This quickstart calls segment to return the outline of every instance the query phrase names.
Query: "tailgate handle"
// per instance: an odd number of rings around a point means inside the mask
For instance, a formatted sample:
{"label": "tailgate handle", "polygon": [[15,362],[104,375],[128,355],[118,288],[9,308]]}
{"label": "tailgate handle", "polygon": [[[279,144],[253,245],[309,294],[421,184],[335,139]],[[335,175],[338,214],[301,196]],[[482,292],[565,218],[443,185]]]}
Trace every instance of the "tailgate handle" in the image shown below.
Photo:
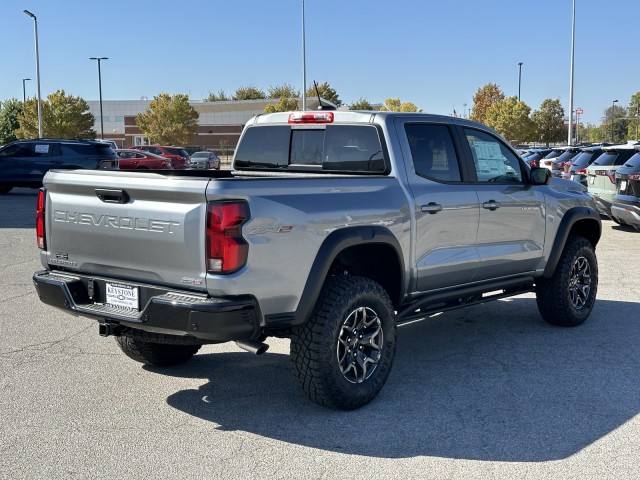
{"label": "tailgate handle", "polygon": [[125,190],[109,189],[96,189],[95,192],[98,198],[102,201],[106,203],[115,203],[124,204],[129,202],[130,198],[128,194]]}

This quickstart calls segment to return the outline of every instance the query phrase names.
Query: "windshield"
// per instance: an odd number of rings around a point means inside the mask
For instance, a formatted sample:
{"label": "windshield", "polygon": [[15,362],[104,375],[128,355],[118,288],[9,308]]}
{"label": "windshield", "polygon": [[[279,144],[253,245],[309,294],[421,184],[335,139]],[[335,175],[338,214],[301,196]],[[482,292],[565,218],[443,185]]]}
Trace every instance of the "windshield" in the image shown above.
{"label": "windshield", "polygon": [[557,157],[556,162],[565,162],[573,158],[580,153],[578,150],[567,150]]}
{"label": "windshield", "polygon": [[625,167],[636,168],[640,168],[640,152],[636,152],[624,165]]}
{"label": "windshield", "polygon": [[544,158],[545,159],[553,159],[557,157],[563,153],[563,150],[553,150],[547,154]]}

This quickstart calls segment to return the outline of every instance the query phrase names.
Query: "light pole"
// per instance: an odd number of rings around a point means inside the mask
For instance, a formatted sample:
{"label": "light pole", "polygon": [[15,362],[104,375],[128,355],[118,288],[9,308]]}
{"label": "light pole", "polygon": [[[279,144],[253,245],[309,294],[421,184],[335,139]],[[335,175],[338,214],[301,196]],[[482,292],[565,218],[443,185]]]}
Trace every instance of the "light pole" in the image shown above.
{"label": "light pole", "polygon": [[614,111],[615,103],[619,102],[618,101],[618,99],[612,101],[611,118],[611,135],[612,143],[616,143],[614,141]]}
{"label": "light pole", "polygon": [[106,57],[90,57],[90,60],[96,60],[98,66],[99,88],[99,99],[100,113],[101,135],[101,139],[104,139],[103,111],[102,97],[101,80],[101,61],[109,59]]}
{"label": "light pole", "polygon": [[25,9],[23,12],[34,20],[35,49],[36,63],[37,89],[37,101],[38,123],[38,134],[39,138],[43,138],[42,112],[41,107],[40,73],[39,62],[38,35],[37,24],[37,18],[34,14],[29,11]]}
{"label": "light pole", "polygon": [[306,109],[306,63],[305,30],[305,15],[304,0],[302,0],[302,45],[303,77],[302,100],[302,110],[305,111]]}
{"label": "light pole", "polygon": [[568,143],[568,145],[572,145],[573,132],[574,94],[573,90],[574,88],[574,61],[575,39],[575,0],[573,0],[572,5],[572,17],[571,40],[571,48],[570,71],[570,77],[569,100],[570,103],[569,108]]}
{"label": "light pole", "polygon": [[518,64],[519,68],[519,72],[518,89],[518,101],[520,101],[521,93],[521,73],[523,62],[519,62]]}
{"label": "light pole", "polygon": [[23,89],[23,104],[26,104],[26,93],[25,82],[32,80],[29,78],[24,78],[22,79]]}

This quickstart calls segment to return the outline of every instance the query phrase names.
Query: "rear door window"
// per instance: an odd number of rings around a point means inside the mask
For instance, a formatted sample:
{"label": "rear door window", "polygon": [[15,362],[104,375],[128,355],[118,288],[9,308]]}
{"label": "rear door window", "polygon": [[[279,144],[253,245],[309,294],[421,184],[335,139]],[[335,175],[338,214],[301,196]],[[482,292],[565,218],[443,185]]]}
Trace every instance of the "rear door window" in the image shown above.
{"label": "rear door window", "polygon": [[414,170],[419,176],[439,181],[461,181],[460,169],[452,138],[449,129],[446,125],[415,123],[407,123],[405,129],[410,147]]}

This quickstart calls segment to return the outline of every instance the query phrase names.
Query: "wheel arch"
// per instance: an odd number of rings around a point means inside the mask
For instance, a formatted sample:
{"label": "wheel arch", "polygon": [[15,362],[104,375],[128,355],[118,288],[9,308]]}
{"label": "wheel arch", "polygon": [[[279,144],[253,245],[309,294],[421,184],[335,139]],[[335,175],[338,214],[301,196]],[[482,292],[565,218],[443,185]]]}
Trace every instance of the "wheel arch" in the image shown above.
{"label": "wheel arch", "polygon": [[340,274],[344,269],[348,274],[366,277],[379,283],[387,292],[395,308],[399,305],[404,289],[404,260],[400,245],[397,239],[387,228],[375,226],[351,227],[337,230],[333,232],[324,240],[317,254],[309,274],[295,314],[297,324],[303,324],[309,316],[318,298],[322,287],[327,277],[333,274]]}
{"label": "wheel arch", "polygon": [[550,278],[553,274],[559,261],[568,238],[571,235],[581,236],[587,239],[595,248],[601,236],[601,226],[600,215],[596,210],[586,207],[576,207],[571,209],[563,216],[560,226],[557,231],[552,249],[544,271],[543,278]]}

